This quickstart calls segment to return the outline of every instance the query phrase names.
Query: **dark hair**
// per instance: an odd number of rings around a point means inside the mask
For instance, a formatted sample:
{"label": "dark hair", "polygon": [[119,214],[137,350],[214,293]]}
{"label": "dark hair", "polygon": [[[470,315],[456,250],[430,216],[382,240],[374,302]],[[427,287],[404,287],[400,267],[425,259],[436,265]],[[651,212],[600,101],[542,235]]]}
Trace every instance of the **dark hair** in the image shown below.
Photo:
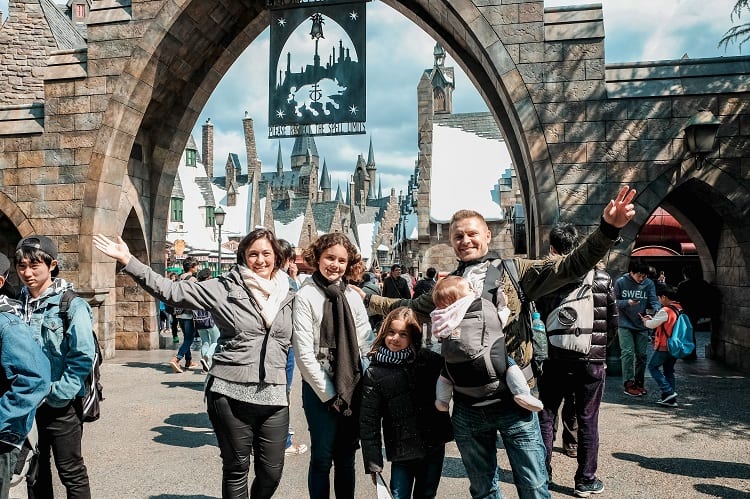
{"label": "dark hair", "polygon": [[376,337],[372,344],[371,350],[369,356],[374,356],[385,343],[385,337],[391,325],[394,320],[401,320],[405,322],[406,329],[410,333],[411,347],[416,353],[421,349],[422,337],[422,329],[420,324],[414,311],[408,307],[398,307],[390,312],[383,321]]}
{"label": "dark hair", "polygon": [[278,242],[283,263],[294,258],[294,248],[290,242],[284,239],[278,239]]}
{"label": "dark hair", "polygon": [[565,222],[560,222],[551,229],[549,235],[550,244],[558,254],[565,255],[569,253],[578,246],[579,242],[578,237],[578,232],[576,228],[573,224]]}
{"label": "dark hair", "polygon": [[371,281],[373,276],[372,275],[371,273],[367,272],[366,272],[362,274],[361,281],[363,285]]}
{"label": "dark hair", "polygon": [[282,250],[273,232],[265,228],[257,228],[245,236],[240,242],[237,251],[237,263],[239,264],[246,265],[245,256],[247,249],[253,245],[257,240],[264,239],[268,240],[273,250],[275,258],[274,265],[274,272],[280,268],[283,262],[282,255]]}
{"label": "dark hair", "polygon": [[188,256],[183,262],[183,269],[186,274],[188,272],[192,269],[198,266],[199,264],[198,260],[194,257],[192,257]]}
{"label": "dark hair", "polygon": [[400,265],[398,264],[393,264],[391,267],[391,271],[397,270],[401,271],[402,269]]}
{"label": "dark hair", "polygon": [[657,283],[655,287],[655,293],[657,297],[661,296],[665,296],[671,300],[677,300],[677,290],[674,286],[664,283]]}
{"label": "dark hair", "polygon": [[[55,259],[43,250],[37,248],[27,247],[22,247],[15,251],[14,258],[14,262],[15,266],[19,265],[24,259],[27,259],[29,263],[44,263],[49,268],[51,267],[52,263]],[[55,265],[55,267],[51,269],[51,277],[55,278],[59,273],[59,265]]]}
{"label": "dark hair", "polygon": [[434,279],[437,274],[437,269],[433,267],[429,267],[426,271],[425,276],[430,279]]}
{"label": "dark hair", "polygon": [[631,259],[628,266],[628,272],[633,273],[642,273],[647,276],[649,272],[649,266],[639,259]]}
{"label": "dark hair", "polygon": [[204,281],[210,278],[211,278],[212,274],[211,270],[207,268],[203,268],[196,273],[196,278],[200,283],[200,281]]}
{"label": "dark hair", "polygon": [[352,282],[358,282],[362,273],[364,272],[365,266],[357,249],[347,236],[337,232],[326,234],[321,236],[307,248],[303,251],[303,256],[307,264],[317,270],[319,265],[320,257],[325,250],[336,245],[342,245],[348,253],[348,262],[345,274],[346,279]]}

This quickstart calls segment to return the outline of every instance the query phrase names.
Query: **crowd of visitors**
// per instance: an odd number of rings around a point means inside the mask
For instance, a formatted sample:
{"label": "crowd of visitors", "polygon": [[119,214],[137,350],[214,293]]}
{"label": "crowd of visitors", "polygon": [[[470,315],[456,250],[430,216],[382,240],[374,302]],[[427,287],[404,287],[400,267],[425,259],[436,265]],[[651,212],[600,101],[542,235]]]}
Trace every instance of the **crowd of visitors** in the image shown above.
{"label": "crowd of visitors", "polygon": [[[452,276],[439,281],[433,266],[418,281],[398,264],[384,275],[376,267],[367,273],[357,248],[341,232],[322,235],[300,253],[312,275],[299,276],[293,247],[266,228],[256,228],[239,242],[236,265],[216,278],[193,258],[185,258],[182,276],[162,276],[134,257],[122,239],[95,235],[94,247],[116,260],[141,287],[160,301],[160,318],[163,331],[178,323],[184,341],[169,364],[176,373],[196,366],[190,350],[196,331],[201,339],[200,365],[207,374],[205,389],[208,415],[216,435],[222,462],[222,498],[272,498],[281,480],[285,456],[305,454],[308,446],[293,441],[289,420],[294,364],[302,375],[301,401],[309,432],[308,494],[312,498],[355,498],[355,454],[361,443],[365,471],[374,482],[383,482],[383,444],[390,467],[390,492],[394,498],[436,498],[447,442],[455,440],[469,480],[469,494],[475,498],[501,498],[496,442],[499,434],[508,457],[519,498],[549,498],[553,444],[563,401],[569,405],[562,418],[569,433],[565,452],[578,460],[573,493],[580,498],[604,491],[604,482],[596,476],[599,444],[598,417],[604,386],[607,347],[619,338],[625,394],[645,396],[644,378],[648,345],[652,340],[654,352],[647,367],[661,390],[660,405],[677,405],[674,364],[666,345],[681,308],[680,289],[648,276],[649,268],[636,260],[614,283],[599,263],[634,214],[634,190],[624,187],[603,211],[600,226],[581,242],[574,226],[560,223],[549,232],[550,254],[542,259],[503,259],[488,249],[492,235],[482,214],[464,209],[454,214],[449,225],[450,241],[459,263]],[[91,308],[76,296],[59,321],[62,297],[72,286],[58,277],[57,248],[47,236],[29,236],[19,241],[13,261],[23,288],[8,292],[4,285],[11,266],[9,259],[0,254],[0,259],[0,328],[5,391],[0,402],[0,497],[5,499],[20,445],[35,419],[39,433],[40,477],[28,487],[29,497],[52,497],[51,456],[69,498],[90,498],[88,477],[81,450],[83,381],[93,367],[94,349]],[[589,340],[584,349],[548,344],[547,358],[537,359],[529,331],[530,303],[548,325],[571,290],[590,287],[593,320],[582,331]],[[682,283],[686,314],[704,314],[688,295],[695,282]],[[430,348],[430,336],[440,343],[440,354]]]}

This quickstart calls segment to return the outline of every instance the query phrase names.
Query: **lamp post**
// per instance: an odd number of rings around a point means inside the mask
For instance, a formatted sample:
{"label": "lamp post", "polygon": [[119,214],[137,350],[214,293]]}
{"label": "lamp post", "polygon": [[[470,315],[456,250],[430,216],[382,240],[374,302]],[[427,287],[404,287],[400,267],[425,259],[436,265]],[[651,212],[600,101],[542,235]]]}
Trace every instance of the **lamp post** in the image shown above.
{"label": "lamp post", "polygon": [[721,123],[711,111],[703,109],[692,116],[684,130],[686,145],[688,150],[696,159],[697,168],[700,169],[705,162],[707,155],[716,150],[716,136]]}
{"label": "lamp post", "polygon": [[221,246],[221,228],[224,223],[225,219],[225,212],[220,206],[215,209],[214,214],[214,221],[218,229],[218,256],[217,271],[217,275],[221,275],[221,253],[222,255]]}

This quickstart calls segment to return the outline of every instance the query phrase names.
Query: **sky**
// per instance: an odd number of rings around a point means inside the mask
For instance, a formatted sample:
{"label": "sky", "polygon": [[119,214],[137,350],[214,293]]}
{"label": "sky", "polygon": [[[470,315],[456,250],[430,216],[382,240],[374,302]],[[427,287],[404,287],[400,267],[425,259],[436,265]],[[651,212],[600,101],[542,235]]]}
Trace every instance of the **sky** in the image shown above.
{"label": "sky", "polygon": [[[358,154],[367,155],[371,138],[379,177],[385,194],[394,186],[397,192],[405,188],[417,157],[416,108],[416,86],[424,70],[432,67],[434,40],[409,20],[381,2],[374,0],[367,4],[367,134],[335,137],[315,137],[322,163],[324,158],[332,177],[334,191],[339,181],[343,187],[354,170]],[[603,0],[605,33],[605,63],[679,59],[686,53],[692,58],[746,55],[749,43],[744,55],[736,44],[725,50],[717,46],[719,39],[733,25],[730,16],[735,0],[713,0],[709,3],[704,0]],[[293,139],[268,139],[267,122],[269,40],[267,29],[246,50],[225,75],[205,106],[194,128],[194,137],[200,148],[202,126],[209,117],[214,125],[215,143],[215,174],[221,175],[229,152],[238,153],[245,174],[247,166],[241,122],[246,110],[253,119],[258,151],[263,171],[276,170],[277,146],[281,145],[284,167],[288,170]],[[468,78],[449,55],[445,65],[456,67],[454,113],[487,111],[487,107]],[[546,7],[589,3],[566,0],[545,0]],[[0,0],[0,10],[7,18],[8,0]]]}

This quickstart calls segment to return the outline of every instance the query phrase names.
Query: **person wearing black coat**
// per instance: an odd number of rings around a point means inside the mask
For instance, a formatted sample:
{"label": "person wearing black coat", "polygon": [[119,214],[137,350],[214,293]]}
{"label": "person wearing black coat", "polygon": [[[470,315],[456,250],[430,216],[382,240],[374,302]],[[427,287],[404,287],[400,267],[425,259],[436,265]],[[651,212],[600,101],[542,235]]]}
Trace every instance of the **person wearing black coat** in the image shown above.
{"label": "person wearing black coat", "polygon": [[421,348],[421,328],[413,311],[402,306],[388,314],[375,341],[370,356],[372,360],[365,374],[362,407],[360,419],[360,433],[365,472],[374,476],[383,471],[381,425],[385,442],[386,456],[391,463],[390,486],[394,499],[413,498],[425,499],[436,497],[445,453],[445,443],[454,439],[449,415],[435,409],[435,386],[443,364],[443,358],[437,353]]}
{"label": "person wearing black coat", "polygon": [[[599,441],[598,423],[599,409],[604,389],[606,369],[606,348],[616,338],[618,323],[618,312],[611,278],[604,270],[596,269],[592,287],[594,307],[594,316],[590,352],[585,354],[553,347],[548,344],[548,359],[544,361],[542,374],[539,380],[539,392],[544,408],[539,414],[540,425],[546,450],[546,465],[551,477],[551,454],[556,432],[554,428],[558,410],[566,393],[572,392],[574,398],[578,440],[577,458],[578,466],[574,478],[576,495],[582,497],[586,494],[602,492],[604,483],[596,477]],[[575,227],[570,224],[557,224],[550,233],[551,253],[566,254],[576,248],[578,236]],[[537,308],[544,321],[551,310],[558,306],[563,296],[581,285],[582,279],[536,301]]]}

